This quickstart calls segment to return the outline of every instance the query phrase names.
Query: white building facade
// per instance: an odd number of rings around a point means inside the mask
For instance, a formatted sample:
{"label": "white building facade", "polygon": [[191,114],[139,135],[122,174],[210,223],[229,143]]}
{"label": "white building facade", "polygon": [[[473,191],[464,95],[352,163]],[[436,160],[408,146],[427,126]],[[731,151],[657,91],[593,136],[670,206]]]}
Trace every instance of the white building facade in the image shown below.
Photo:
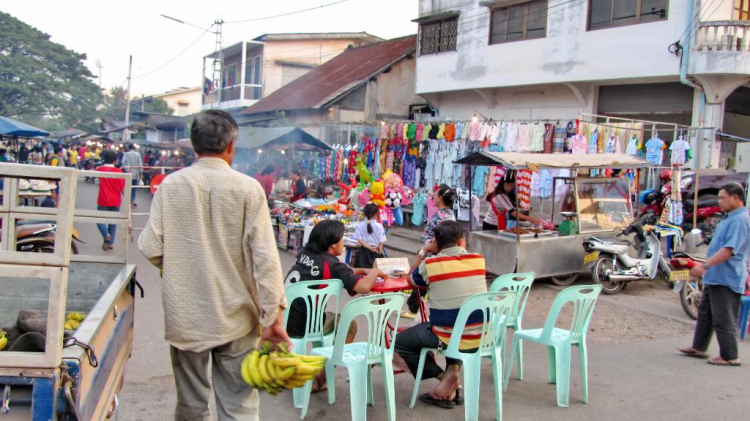
{"label": "white building facade", "polygon": [[[750,137],[750,103],[741,100],[750,90],[745,86],[750,80],[748,0],[421,0],[419,4],[419,38],[417,68],[417,94],[427,99],[444,118],[467,119],[477,113],[493,119],[576,119],[580,113],[597,114],[706,127],[715,127],[739,136]],[[702,142],[706,157],[701,166],[719,166],[721,162],[720,143],[711,138]]]}

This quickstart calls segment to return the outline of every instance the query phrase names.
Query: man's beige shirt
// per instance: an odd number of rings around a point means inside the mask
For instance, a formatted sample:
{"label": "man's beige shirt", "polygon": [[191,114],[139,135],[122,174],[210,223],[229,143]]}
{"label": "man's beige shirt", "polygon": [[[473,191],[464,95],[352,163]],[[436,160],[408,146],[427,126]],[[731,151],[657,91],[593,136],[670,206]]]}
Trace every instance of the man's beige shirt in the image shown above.
{"label": "man's beige shirt", "polygon": [[286,308],[282,271],[264,191],[257,181],[231,169],[225,161],[215,158],[201,158],[192,166],[169,175],[159,187],[152,203],[149,221],[139,240],[139,247],[144,256],[157,266],[163,268],[163,302],[165,314],[166,340],[172,345],[184,351],[201,352],[232,341],[249,333],[259,323],[266,327],[275,321],[280,306]]}

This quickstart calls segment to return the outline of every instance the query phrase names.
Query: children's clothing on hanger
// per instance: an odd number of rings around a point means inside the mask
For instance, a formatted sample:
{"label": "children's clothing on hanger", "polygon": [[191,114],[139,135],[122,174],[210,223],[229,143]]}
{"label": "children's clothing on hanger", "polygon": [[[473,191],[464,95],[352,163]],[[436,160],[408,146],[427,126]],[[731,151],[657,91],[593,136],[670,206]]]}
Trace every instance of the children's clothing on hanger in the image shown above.
{"label": "children's clothing on hanger", "polygon": [[518,135],[516,141],[516,152],[530,152],[530,128],[528,124],[523,123],[518,126]]}
{"label": "children's clothing on hanger", "polygon": [[690,144],[681,137],[671,143],[673,144],[670,146],[671,156],[671,163],[674,167],[674,165],[685,165],[687,156],[690,150]]}
{"label": "children's clothing on hanger", "polygon": [[626,154],[633,155],[637,155],[640,148],[641,148],[640,141],[637,136],[638,135],[633,135],[628,142],[628,144],[626,150]]}
{"label": "children's clothing on hanger", "polygon": [[570,148],[572,154],[584,154],[588,153],[588,146],[585,137],[581,134],[575,134],[570,140]]}
{"label": "children's clothing on hanger", "polygon": [[606,152],[612,154],[610,153],[615,153],[619,154],[621,152],[619,140],[617,136],[612,135],[614,136],[610,136],[607,142],[606,147]]}
{"label": "children's clothing on hanger", "polygon": [[658,139],[658,133],[655,137],[646,142],[646,149],[647,151],[646,160],[652,164],[661,165],[663,161],[663,151],[666,147],[665,142],[659,138]]}

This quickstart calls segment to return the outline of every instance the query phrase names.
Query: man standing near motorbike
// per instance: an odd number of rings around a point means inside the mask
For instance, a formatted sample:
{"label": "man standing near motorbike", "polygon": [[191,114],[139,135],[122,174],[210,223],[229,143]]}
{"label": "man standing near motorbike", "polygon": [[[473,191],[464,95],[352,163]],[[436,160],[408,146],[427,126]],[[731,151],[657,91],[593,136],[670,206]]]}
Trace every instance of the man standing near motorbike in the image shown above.
{"label": "man standing near motorbike", "polygon": [[710,244],[708,252],[708,258],[704,264],[693,267],[690,274],[696,277],[703,277],[704,288],[698,310],[698,315],[692,347],[679,349],[684,355],[700,358],[708,358],[707,350],[710,343],[712,334],[716,331],[721,356],[710,359],[709,364],[725,366],[741,366],[738,356],[738,319],[741,297],[745,292],[747,273],[747,261],[750,250],[750,216],[744,202],[744,190],[739,183],[728,183],[721,188],[718,198],[720,207],[727,214],[717,227]]}

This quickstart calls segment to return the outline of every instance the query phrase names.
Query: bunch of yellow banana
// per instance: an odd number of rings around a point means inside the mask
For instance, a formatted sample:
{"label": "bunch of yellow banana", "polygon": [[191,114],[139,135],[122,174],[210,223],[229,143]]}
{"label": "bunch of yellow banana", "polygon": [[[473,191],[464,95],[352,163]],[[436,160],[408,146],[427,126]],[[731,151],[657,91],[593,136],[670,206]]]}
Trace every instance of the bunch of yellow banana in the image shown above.
{"label": "bunch of yellow banana", "polygon": [[246,356],[243,361],[241,371],[244,381],[258,390],[263,390],[272,395],[276,395],[283,389],[289,389],[301,387],[324,369],[326,357],[301,355],[288,352],[285,344],[279,344],[278,349],[274,350],[270,342],[266,341],[261,349],[255,350]]}
{"label": "bunch of yellow banana", "polygon": [[4,330],[0,330],[0,351],[4,349],[7,346],[8,340],[6,336],[7,334]]}
{"label": "bunch of yellow banana", "polygon": [[74,331],[78,329],[86,316],[84,313],[72,312],[67,316],[66,321],[64,325],[64,330],[72,330]]}

